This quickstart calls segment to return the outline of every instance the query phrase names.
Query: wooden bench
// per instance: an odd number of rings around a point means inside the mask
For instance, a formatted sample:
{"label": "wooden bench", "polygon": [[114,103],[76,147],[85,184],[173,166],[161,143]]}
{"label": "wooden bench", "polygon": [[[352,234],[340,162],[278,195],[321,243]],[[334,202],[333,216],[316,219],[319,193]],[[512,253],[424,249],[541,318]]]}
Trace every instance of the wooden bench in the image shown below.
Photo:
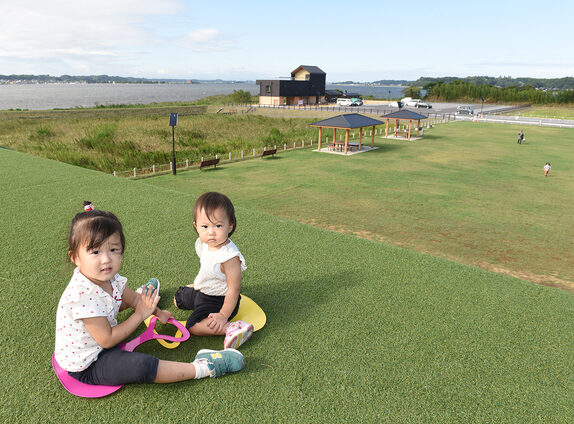
{"label": "wooden bench", "polygon": [[395,133],[395,137],[401,137],[408,138],[408,136],[409,138],[408,131],[404,130],[400,130],[396,132]]}
{"label": "wooden bench", "polygon": [[220,159],[218,158],[214,159],[203,160],[200,164],[200,170],[205,167],[214,166],[215,169],[216,167],[216,166],[219,162]]}
{"label": "wooden bench", "polygon": [[261,157],[263,157],[271,155],[274,157],[274,153],[275,155],[277,152],[277,148],[273,148],[275,149],[266,150],[265,149],[261,155]]}

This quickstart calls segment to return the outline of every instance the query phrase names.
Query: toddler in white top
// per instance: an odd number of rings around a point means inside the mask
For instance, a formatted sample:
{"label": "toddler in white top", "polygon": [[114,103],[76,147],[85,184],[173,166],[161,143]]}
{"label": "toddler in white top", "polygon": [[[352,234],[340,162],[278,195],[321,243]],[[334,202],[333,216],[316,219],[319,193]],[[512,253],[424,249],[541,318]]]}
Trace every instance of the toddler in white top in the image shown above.
{"label": "toddler in white top", "polygon": [[228,197],[220,193],[208,192],[199,197],[195,203],[193,211],[193,225],[199,236],[195,243],[195,250],[200,259],[200,270],[193,284],[179,288],[174,297],[174,303],[179,309],[194,310],[185,324],[192,334],[198,336],[211,335],[225,335],[224,349],[238,347],[250,338],[253,332],[253,325],[242,321],[230,322],[239,310],[241,282],[241,273],[246,269],[245,260],[235,244],[229,238],[237,227],[234,208]]}

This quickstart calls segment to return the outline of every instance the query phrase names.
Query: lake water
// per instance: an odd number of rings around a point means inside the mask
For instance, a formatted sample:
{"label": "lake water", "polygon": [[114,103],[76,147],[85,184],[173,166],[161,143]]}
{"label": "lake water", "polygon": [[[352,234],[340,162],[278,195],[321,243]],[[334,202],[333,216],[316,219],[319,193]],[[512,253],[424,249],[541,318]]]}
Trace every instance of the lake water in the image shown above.
{"label": "lake water", "polygon": [[[42,110],[60,108],[91,107],[99,105],[138,104],[147,104],[157,102],[187,102],[210,96],[222,94],[229,94],[236,90],[245,90],[257,96],[260,87],[253,83],[203,83],[199,84],[26,84],[0,85],[0,110],[17,109]],[[326,89],[333,89],[346,90],[350,93],[358,93],[364,96],[372,95],[378,98],[398,98],[403,97],[402,91],[403,87],[364,86],[360,85],[335,85],[327,84]]]}

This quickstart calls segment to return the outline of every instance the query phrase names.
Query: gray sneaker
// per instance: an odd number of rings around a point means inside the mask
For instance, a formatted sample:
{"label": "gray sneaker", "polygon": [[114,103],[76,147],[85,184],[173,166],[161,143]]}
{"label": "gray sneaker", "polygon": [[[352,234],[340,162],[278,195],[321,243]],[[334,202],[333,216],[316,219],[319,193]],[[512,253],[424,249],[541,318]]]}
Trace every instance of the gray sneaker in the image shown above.
{"label": "gray sneaker", "polygon": [[226,349],[219,351],[207,349],[202,349],[196,355],[195,360],[202,359],[207,360],[210,373],[210,377],[218,377],[229,372],[235,372],[239,371],[245,367],[245,358],[240,352],[234,349]]}

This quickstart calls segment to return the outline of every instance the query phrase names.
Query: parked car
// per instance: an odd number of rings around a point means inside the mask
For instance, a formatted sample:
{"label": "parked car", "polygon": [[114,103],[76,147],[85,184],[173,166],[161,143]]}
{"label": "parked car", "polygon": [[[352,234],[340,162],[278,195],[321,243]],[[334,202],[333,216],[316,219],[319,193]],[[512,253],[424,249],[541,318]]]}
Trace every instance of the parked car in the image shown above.
{"label": "parked car", "polygon": [[471,106],[458,106],[456,111],[456,115],[469,115],[473,116],[474,115],[474,111]]}
{"label": "parked car", "polygon": [[432,105],[429,104],[421,101],[419,101],[416,105],[417,108],[425,108],[429,109],[432,108]]}
{"label": "parked car", "polygon": [[351,102],[352,102],[351,106],[362,106],[363,104],[363,103],[362,99],[358,98],[351,98]]}
{"label": "parked car", "polygon": [[337,98],[337,104],[341,106],[352,106],[353,101],[349,98]]}
{"label": "parked car", "polygon": [[428,108],[432,108],[432,105],[429,104],[424,102],[420,99],[414,99],[410,97],[406,97],[401,100],[406,107]]}
{"label": "parked car", "polygon": [[416,103],[414,103],[412,98],[410,97],[406,97],[402,99],[401,98],[401,103],[402,102],[404,106],[412,106]]}
{"label": "parked car", "polygon": [[391,102],[383,104],[383,106],[394,108],[399,108],[399,109],[403,107],[404,105],[402,101],[395,101]]}

